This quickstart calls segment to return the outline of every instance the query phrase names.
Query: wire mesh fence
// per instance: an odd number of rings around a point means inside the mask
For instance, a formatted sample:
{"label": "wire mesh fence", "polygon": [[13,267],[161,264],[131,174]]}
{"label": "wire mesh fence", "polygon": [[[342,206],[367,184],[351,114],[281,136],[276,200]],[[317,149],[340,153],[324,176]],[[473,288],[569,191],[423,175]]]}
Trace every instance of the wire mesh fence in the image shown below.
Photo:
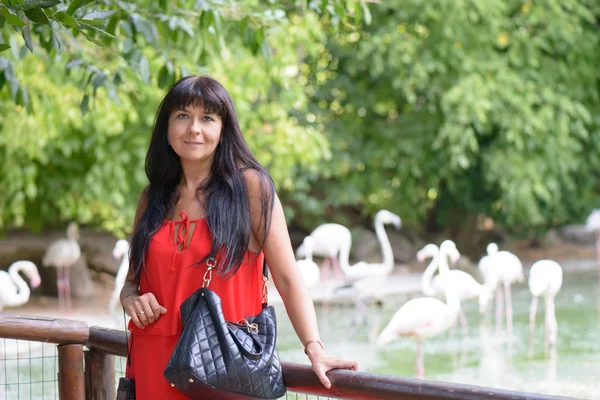
{"label": "wire mesh fence", "polygon": [[58,399],[58,357],[56,344],[52,344],[0,338],[0,400],[51,399]]}
{"label": "wire mesh fence", "polygon": [[[0,338],[0,400],[28,400],[32,399],[51,400],[59,398],[58,379],[58,353],[56,344],[31,341]],[[336,399],[331,397],[316,396],[288,391],[283,399],[290,400],[315,400]],[[115,356],[115,383],[118,383],[119,378],[125,376],[127,358]]]}

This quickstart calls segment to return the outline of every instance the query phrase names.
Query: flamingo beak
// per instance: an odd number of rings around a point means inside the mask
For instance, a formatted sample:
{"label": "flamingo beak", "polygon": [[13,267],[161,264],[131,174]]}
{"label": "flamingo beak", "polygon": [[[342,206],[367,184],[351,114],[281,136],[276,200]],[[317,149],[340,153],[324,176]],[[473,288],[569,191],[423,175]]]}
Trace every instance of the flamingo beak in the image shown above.
{"label": "flamingo beak", "polygon": [[460,258],[460,254],[458,252],[451,254],[451,259],[452,263],[457,263]]}
{"label": "flamingo beak", "polygon": [[31,287],[35,289],[36,288],[41,284],[41,280],[39,276],[35,276],[31,279],[30,284],[31,282]]}

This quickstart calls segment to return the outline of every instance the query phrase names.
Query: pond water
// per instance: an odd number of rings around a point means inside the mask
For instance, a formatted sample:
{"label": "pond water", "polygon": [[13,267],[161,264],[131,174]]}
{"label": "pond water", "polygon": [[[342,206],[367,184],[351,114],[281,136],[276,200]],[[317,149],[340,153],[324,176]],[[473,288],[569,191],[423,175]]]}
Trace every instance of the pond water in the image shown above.
{"label": "pond water", "polygon": [[[463,303],[469,323],[468,331],[464,335],[460,327],[452,332],[425,342],[425,359],[426,379],[591,399],[600,399],[600,290],[597,275],[579,274],[573,275],[566,274],[563,288],[555,300],[559,330],[556,350],[545,356],[543,346],[543,301],[540,301],[537,318],[536,344],[532,357],[528,356],[528,316],[531,297],[524,283],[513,288],[514,332],[511,336],[503,330],[496,330],[493,322],[482,322],[474,302]],[[335,306],[317,308],[322,338],[330,353],[357,360],[362,371],[414,378],[415,340],[404,338],[380,348],[373,343],[377,335],[389,321],[392,315],[408,298],[402,297],[390,298],[382,307],[370,307],[367,322],[353,323],[355,313],[354,308]],[[16,341],[0,340],[0,399],[57,399],[56,372],[56,349],[55,345],[19,341],[19,359],[5,350],[16,348]],[[282,360],[307,364],[307,360],[283,308],[277,307],[279,329],[278,346]],[[117,377],[122,374],[124,364],[120,359],[117,363]]]}
{"label": "pond water", "polygon": [[[544,308],[542,299],[538,308],[535,346],[532,356],[528,355],[529,343],[529,311],[531,296],[525,283],[513,287],[514,333],[508,336],[504,328],[496,330],[494,318],[485,323],[479,315],[476,302],[463,303],[469,325],[466,334],[459,328],[452,332],[425,342],[425,379],[485,386],[514,390],[567,396],[590,399],[600,399],[600,289],[597,275],[584,274],[570,275],[566,272],[563,287],[555,300],[559,334],[555,350],[544,355]],[[407,299],[398,297],[391,299],[381,308],[371,306],[367,323],[355,323],[355,310],[349,307],[321,307],[317,309],[322,338],[330,353],[357,360],[362,371],[405,377],[415,378],[414,364],[416,353],[416,341],[404,338],[378,349],[373,340],[388,322],[393,314]],[[303,363],[308,361],[302,350],[283,309],[278,309],[279,325],[278,346],[282,360]]]}

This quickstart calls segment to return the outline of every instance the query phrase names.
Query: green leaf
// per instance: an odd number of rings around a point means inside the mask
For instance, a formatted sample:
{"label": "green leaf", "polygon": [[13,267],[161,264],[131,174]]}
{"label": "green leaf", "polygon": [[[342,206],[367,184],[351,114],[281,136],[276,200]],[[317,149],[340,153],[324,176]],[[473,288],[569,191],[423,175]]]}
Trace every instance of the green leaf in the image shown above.
{"label": "green leaf", "polygon": [[151,78],[150,67],[148,59],[143,55],[140,57],[139,66],[139,73],[144,82],[149,83]]}
{"label": "green leaf", "polygon": [[116,27],[120,19],[119,18],[117,15],[113,15],[109,21],[108,25],[107,23],[106,31],[110,34],[114,36],[116,32]]}
{"label": "green leaf", "polygon": [[99,46],[100,47],[105,47],[105,44],[101,41],[97,39],[88,33],[83,31],[81,31],[84,36],[85,36],[87,40]]}
{"label": "green leaf", "polygon": [[94,31],[107,38],[113,39],[117,38],[115,36],[95,26],[87,24],[87,23],[80,22],[79,26],[83,29],[86,29]]}
{"label": "green leaf", "polygon": [[81,19],[84,20],[99,20],[103,22],[103,23],[112,16],[115,12],[115,10],[107,10],[105,11],[92,11],[84,15]]}
{"label": "green leaf", "polygon": [[72,15],[75,11],[81,7],[86,5],[94,1],[95,0],[74,0],[69,6],[67,10],[67,14]]}
{"label": "green leaf", "polygon": [[25,11],[25,15],[32,21],[39,24],[46,24],[46,25],[50,23],[48,19],[43,10],[39,7],[31,9]]}
{"label": "green leaf", "polygon": [[72,27],[76,27],[78,26],[78,22],[70,15],[67,12],[63,11],[57,11],[53,16],[56,20],[67,26]]}
{"label": "green leaf", "polygon": [[13,14],[12,12],[2,5],[0,5],[0,12],[5,18],[8,23],[12,25],[20,27],[24,27],[26,25],[24,21],[20,19],[17,15]]}
{"label": "green leaf", "polygon": [[22,36],[25,42],[28,49],[33,53],[33,44],[31,34],[30,26],[28,23],[26,26],[22,28]]}
{"label": "green leaf", "polygon": [[57,32],[57,28],[53,27],[52,32],[52,43],[54,50],[58,52],[59,51],[61,50],[63,46],[63,42],[61,38],[58,34]]}
{"label": "green leaf", "polygon": [[4,43],[0,43],[0,52],[4,51],[10,48],[10,45]]}
{"label": "green leaf", "polygon": [[4,4],[9,8],[16,10],[24,11],[32,9],[39,7],[40,8],[48,8],[53,7],[61,3],[61,0],[25,0],[19,4]]}
{"label": "green leaf", "polygon": [[157,80],[158,86],[159,88],[164,89],[168,88],[172,82],[171,74],[167,65],[165,65],[160,69]]}
{"label": "green leaf", "polygon": [[88,112],[89,108],[89,101],[90,99],[88,94],[85,94],[80,104],[80,109],[82,114],[86,114]]}
{"label": "green leaf", "polygon": [[370,10],[366,2],[362,1],[360,1],[364,14],[365,21],[366,25],[370,25],[372,21],[372,18]]}

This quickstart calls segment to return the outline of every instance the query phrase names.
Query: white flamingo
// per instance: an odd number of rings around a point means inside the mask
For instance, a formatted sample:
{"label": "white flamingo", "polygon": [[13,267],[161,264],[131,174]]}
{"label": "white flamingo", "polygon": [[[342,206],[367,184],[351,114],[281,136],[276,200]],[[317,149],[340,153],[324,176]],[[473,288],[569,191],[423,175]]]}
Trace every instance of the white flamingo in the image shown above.
{"label": "white flamingo", "polygon": [[340,266],[344,274],[346,284],[333,289],[334,293],[343,289],[352,289],[357,293],[353,297],[358,313],[363,315],[364,322],[366,322],[366,306],[364,299],[375,297],[379,297],[381,287],[388,275],[393,271],[394,265],[394,257],[390,242],[385,230],[385,224],[393,224],[397,229],[401,229],[401,217],[386,210],[380,210],[375,216],[374,221],[376,234],[382,251],[382,263],[369,263],[362,261],[350,266],[347,259],[342,257]]}
{"label": "white flamingo", "polygon": [[502,291],[499,284],[502,283],[504,289],[504,293],[506,305],[506,314],[507,332],[513,333],[513,314],[511,294],[511,284],[524,281],[523,268],[522,263],[516,255],[508,251],[497,251],[497,245],[491,243],[488,247],[488,255],[482,258],[479,264],[480,271],[481,271],[487,286],[496,291],[496,321],[497,327],[500,327],[502,308]]}
{"label": "white flamingo", "polygon": [[[473,276],[461,270],[452,269],[444,276],[440,275],[433,276],[437,268],[439,249],[435,244],[428,244],[417,253],[417,258],[419,262],[423,262],[427,258],[433,258],[424,272],[422,279],[422,289],[425,295],[436,297],[445,294],[446,285],[450,285],[453,287],[461,301],[477,298],[481,315],[485,313],[493,292],[487,285],[477,282]],[[459,317],[463,328],[467,328],[467,321],[461,306]]]}
{"label": "white flamingo", "polygon": [[81,250],[78,243],[79,235],[78,226],[74,223],[70,223],[67,228],[67,238],[57,240],[51,243],[47,249],[42,261],[42,265],[46,267],[55,267],[57,270],[57,281],[59,305],[59,310],[71,311],[70,270],[72,266],[74,266],[81,256]]}
{"label": "white flamingo", "polygon": [[541,260],[534,263],[530,270],[528,283],[529,289],[533,297],[532,300],[530,314],[530,351],[533,351],[533,344],[535,329],[535,322],[537,305],[539,296],[545,296],[545,334],[544,349],[547,354],[549,344],[555,345],[557,337],[557,324],[555,312],[554,298],[561,289],[563,281],[563,271],[560,265],[556,262],[552,260]]}
{"label": "white flamingo", "polygon": [[[332,269],[335,269],[338,275],[342,275],[340,264],[344,262],[348,264],[350,250],[352,241],[350,230],[346,227],[342,225],[333,223],[328,223],[319,226],[313,230],[309,236],[314,240],[313,256],[324,257],[323,270],[328,269],[331,263]],[[296,251],[296,259],[306,258],[307,254],[304,242]]]}
{"label": "white flamingo", "polygon": [[112,252],[113,258],[121,260],[115,279],[115,285],[109,301],[109,312],[116,316],[115,312],[120,304],[119,298],[121,290],[125,282],[129,268],[129,261],[130,245],[128,241],[120,238],[115,244],[115,246]]}
{"label": "white flamingo", "polygon": [[489,243],[486,249],[486,256],[482,257],[478,265],[479,271],[484,282],[488,287],[495,289],[498,283],[497,278],[493,273],[493,268],[491,268],[491,264],[489,261],[491,256],[499,251],[498,244],[491,242],[493,243]]}
{"label": "white flamingo", "polygon": [[33,262],[27,261],[16,261],[9,266],[8,272],[0,271],[0,312],[5,307],[17,307],[25,304],[29,301],[30,295],[30,289],[26,282],[19,274],[21,270],[29,280],[32,288],[36,288],[40,285],[41,281],[37,267]]}
{"label": "white flamingo", "polygon": [[320,277],[320,270],[318,265],[313,261],[312,252],[315,244],[314,239],[310,236],[306,236],[303,242],[306,258],[301,260],[296,260],[296,265],[298,269],[307,288],[311,288],[318,284]]}
{"label": "white flamingo", "polygon": [[391,273],[394,267],[394,258],[392,248],[389,239],[385,230],[385,225],[390,224],[394,225],[398,231],[401,227],[401,218],[397,215],[386,210],[380,210],[375,216],[374,220],[375,230],[380,246],[382,254],[382,263],[370,263],[362,261],[350,266],[347,259],[342,258],[340,265],[345,277],[346,281],[355,282],[364,278],[384,278]]}
{"label": "white flamingo", "polygon": [[596,209],[590,214],[586,220],[585,227],[586,231],[591,232],[595,232],[596,238],[596,246],[597,264],[600,271],[600,209]]}
{"label": "white flamingo", "polygon": [[[417,338],[418,343],[415,365],[416,373],[419,378],[424,378],[423,349],[423,340],[443,333],[455,324],[460,311],[460,300],[456,293],[451,285],[446,285],[446,303],[431,297],[427,297],[412,299],[407,302],[394,314],[389,323],[380,334],[375,343],[380,347],[400,337],[408,336]],[[445,276],[449,271],[447,258],[450,257],[453,262],[457,261],[460,255],[453,242],[445,240],[440,247],[438,265],[441,274]]]}

